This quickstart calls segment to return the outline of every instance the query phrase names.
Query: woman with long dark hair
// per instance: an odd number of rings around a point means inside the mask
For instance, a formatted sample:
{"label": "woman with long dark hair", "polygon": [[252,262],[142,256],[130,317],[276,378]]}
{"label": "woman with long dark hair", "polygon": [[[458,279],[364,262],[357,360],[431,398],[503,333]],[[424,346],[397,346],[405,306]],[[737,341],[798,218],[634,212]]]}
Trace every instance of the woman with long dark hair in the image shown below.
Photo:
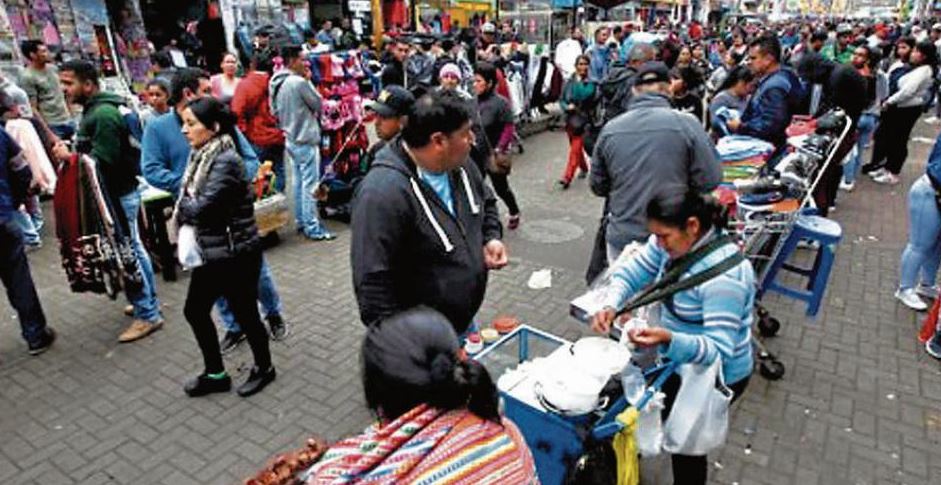
{"label": "woman with long dark hair", "polygon": [[[499,413],[497,390],[487,370],[478,362],[468,358],[462,351],[452,325],[443,315],[428,307],[417,307],[389,318],[369,329],[362,346],[363,385],[367,404],[379,421],[359,435],[335,443],[326,450],[315,442],[298,452],[277,458],[250,483],[281,485],[288,483],[347,484],[374,483],[421,483],[538,484],[532,455],[516,426]],[[472,451],[473,459],[466,458]]]}
{"label": "woman with long dark hair", "polygon": [[588,55],[579,55],[575,63],[575,71],[564,85],[560,104],[566,116],[566,132],[568,136],[570,147],[565,171],[559,182],[563,189],[567,189],[575,176],[576,170],[580,170],[580,177],[587,176],[589,169],[585,155],[584,137],[586,132],[592,125],[595,119],[595,113],[599,98],[599,93],[597,83],[591,80],[589,75],[590,59]]}
{"label": "woman with long dark hair", "polygon": [[172,218],[174,227],[191,226],[195,233],[202,264],[193,269],[184,309],[184,314],[194,333],[204,359],[204,371],[184,386],[185,392],[192,397],[230,390],[231,380],[225,370],[214,323],[210,315],[213,304],[221,297],[225,297],[236,319],[247,336],[255,361],[248,378],[236,391],[245,398],[258,392],[275,379],[268,343],[268,335],[257,310],[258,284],[262,261],[261,245],[254,216],[253,195],[246,180],[243,160],[236,141],[236,118],[222,102],[209,97],[193,100],[182,113],[183,131],[192,148],[181,186],[181,193]]}
{"label": "woman with long dark hair", "polygon": [[[632,297],[655,283],[679,283],[717,268],[725,270],[688,289],[679,291],[661,301],[660,326],[630,330],[628,338],[636,346],[650,349],[679,364],[711,365],[720,360],[724,381],[733,394],[733,401],[742,395],[750,379],[753,361],[750,330],[755,296],[755,271],[725,230],[726,221],[724,208],[716,200],[680,185],[667,188],[652,199],[646,209],[650,238],[640,251],[614,272],[606,306],[593,317],[592,329],[607,336],[618,310]],[[688,456],[675,454],[672,458],[674,483],[688,485],[706,484],[708,463],[705,455]],[[662,386],[666,395],[664,416],[669,415],[680,386],[680,379],[675,374]]]}
{"label": "woman with long dark hair", "polygon": [[937,72],[938,60],[937,48],[929,40],[917,43],[909,56],[909,63],[911,70],[899,78],[896,92],[883,101],[881,122],[875,134],[872,160],[866,168],[876,183],[893,185],[898,183],[900,173],[908,154],[907,146],[911,133],[927,102],[934,84],[934,77]]}
{"label": "woman with long dark hair", "polygon": [[754,76],[746,66],[737,66],[731,70],[718,88],[717,93],[711,102],[708,109],[710,126],[714,137],[717,138],[728,134],[724,127],[724,118],[731,116],[741,116],[747,106],[748,96],[752,89],[752,83]]}
{"label": "woman with long dark hair", "polygon": [[[492,64],[485,62],[480,62],[475,66],[474,85],[474,90],[477,97],[477,105],[480,121],[489,144],[493,149],[493,159],[502,158],[508,155],[511,144],[516,137],[516,129],[514,120],[508,100],[495,92],[498,82],[497,68]],[[509,230],[516,229],[520,222],[520,211],[515,195],[509,185],[508,181],[509,169],[492,163],[488,170],[494,190],[507,206],[510,215],[507,226]]]}

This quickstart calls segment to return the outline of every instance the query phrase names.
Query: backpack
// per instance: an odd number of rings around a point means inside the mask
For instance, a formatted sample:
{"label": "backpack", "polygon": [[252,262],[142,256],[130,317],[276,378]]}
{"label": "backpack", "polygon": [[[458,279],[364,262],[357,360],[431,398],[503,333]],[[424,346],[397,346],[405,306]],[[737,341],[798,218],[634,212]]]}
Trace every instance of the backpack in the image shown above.
{"label": "backpack", "polygon": [[632,96],[633,81],[636,71],[617,62],[610,70],[600,84],[602,113],[602,121],[606,123],[617,116],[625,112]]}
{"label": "backpack", "polygon": [[421,54],[408,57],[405,67],[407,83],[409,88],[413,87],[416,84],[428,87],[433,85],[435,74],[434,70],[435,62],[434,58],[429,55]]}

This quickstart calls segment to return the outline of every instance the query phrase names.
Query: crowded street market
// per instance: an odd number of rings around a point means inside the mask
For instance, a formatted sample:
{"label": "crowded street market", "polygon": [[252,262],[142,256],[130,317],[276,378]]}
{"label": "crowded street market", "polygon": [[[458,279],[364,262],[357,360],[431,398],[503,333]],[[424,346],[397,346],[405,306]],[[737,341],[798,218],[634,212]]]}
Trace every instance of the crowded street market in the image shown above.
{"label": "crowded street market", "polygon": [[312,0],[0,0],[0,277],[7,294],[0,307],[0,483],[489,484],[941,484],[941,105],[941,5],[921,0]]}

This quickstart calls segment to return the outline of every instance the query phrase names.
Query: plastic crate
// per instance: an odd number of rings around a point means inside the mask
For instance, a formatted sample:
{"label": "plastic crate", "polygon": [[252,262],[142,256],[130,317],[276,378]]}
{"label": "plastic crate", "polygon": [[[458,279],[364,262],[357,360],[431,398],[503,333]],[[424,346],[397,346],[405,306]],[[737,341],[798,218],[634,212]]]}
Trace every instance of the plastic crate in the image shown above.
{"label": "plastic crate", "polygon": [[[590,432],[590,427],[596,416],[590,414],[574,417],[566,417],[536,408],[505,393],[501,392],[505,416],[517,425],[533,455],[540,481],[544,485],[558,485],[562,483],[568,470],[583,453],[584,440]],[[493,378],[497,379],[507,370],[525,361],[547,356],[559,347],[570,342],[526,325],[522,325],[473,357],[485,366]]]}

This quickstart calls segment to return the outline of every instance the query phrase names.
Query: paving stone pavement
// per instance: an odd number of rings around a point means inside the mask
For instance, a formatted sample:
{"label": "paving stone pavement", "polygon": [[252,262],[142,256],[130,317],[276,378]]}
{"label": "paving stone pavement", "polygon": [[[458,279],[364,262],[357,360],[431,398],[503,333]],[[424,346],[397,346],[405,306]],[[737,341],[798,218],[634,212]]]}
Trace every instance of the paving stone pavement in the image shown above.
{"label": "paving stone pavement", "polygon": [[[310,433],[333,440],[363,428],[369,421],[358,376],[358,347],[363,331],[352,294],[348,258],[349,228],[331,223],[340,238],[332,243],[303,243],[286,230],[283,243],[267,252],[292,330],[289,340],[271,344],[279,379],[263,393],[246,400],[231,394],[198,399],[185,399],[180,383],[201,369],[199,353],[181,310],[188,280],[185,275],[176,283],[157,282],[167,321],[163,330],[139,343],[118,345],[115,338],[128,320],[120,313],[125,302],[69,293],[58,259],[55,241],[47,236],[45,247],[29,256],[48,319],[61,335],[54,348],[40,357],[27,357],[15,318],[5,299],[0,300],[0,483],[236,484],[278,452],[299,446]],[[900,253],[906,238],[906,188],[921,174],[930,145],[913,141],[911,158],[898,187],[879,187],[864,178],[852,194],[842,194],[835,216],[845,229],[824,307],[815,322],[804,317],[802,305],[771,295],[764,301],[785,327],[768,345],[788,367],[784,380],[769,382],[756,375],[734,412],[727,447],[710,458],[712,483],[728,484],[941,484],[941,366],[924,353],[915,338],[919,318],[892,299]],[[510,180],[517,191],[525,218],[519,232],[507,234],[512,266],[493,274],[480,319],[485,322],[499,314],[515,314],[526,322],[573,340],[588,332],[567,315],[567,302],[584,290],[583,276],[601,205],[580,179],[565,193],[554,184],[563,169],[567,147],[563,133],[549,132],[530,138]],[[225,358],[228,367],[241,381],[251,361],[247,346]],[[547,290],[529,290],[525,283],[533,270],[551,268],[554,284]],[[645,479],[645,483],[668,483],[663,459]],[[915,135],[933,138],[937,130],[920,123]]]}

